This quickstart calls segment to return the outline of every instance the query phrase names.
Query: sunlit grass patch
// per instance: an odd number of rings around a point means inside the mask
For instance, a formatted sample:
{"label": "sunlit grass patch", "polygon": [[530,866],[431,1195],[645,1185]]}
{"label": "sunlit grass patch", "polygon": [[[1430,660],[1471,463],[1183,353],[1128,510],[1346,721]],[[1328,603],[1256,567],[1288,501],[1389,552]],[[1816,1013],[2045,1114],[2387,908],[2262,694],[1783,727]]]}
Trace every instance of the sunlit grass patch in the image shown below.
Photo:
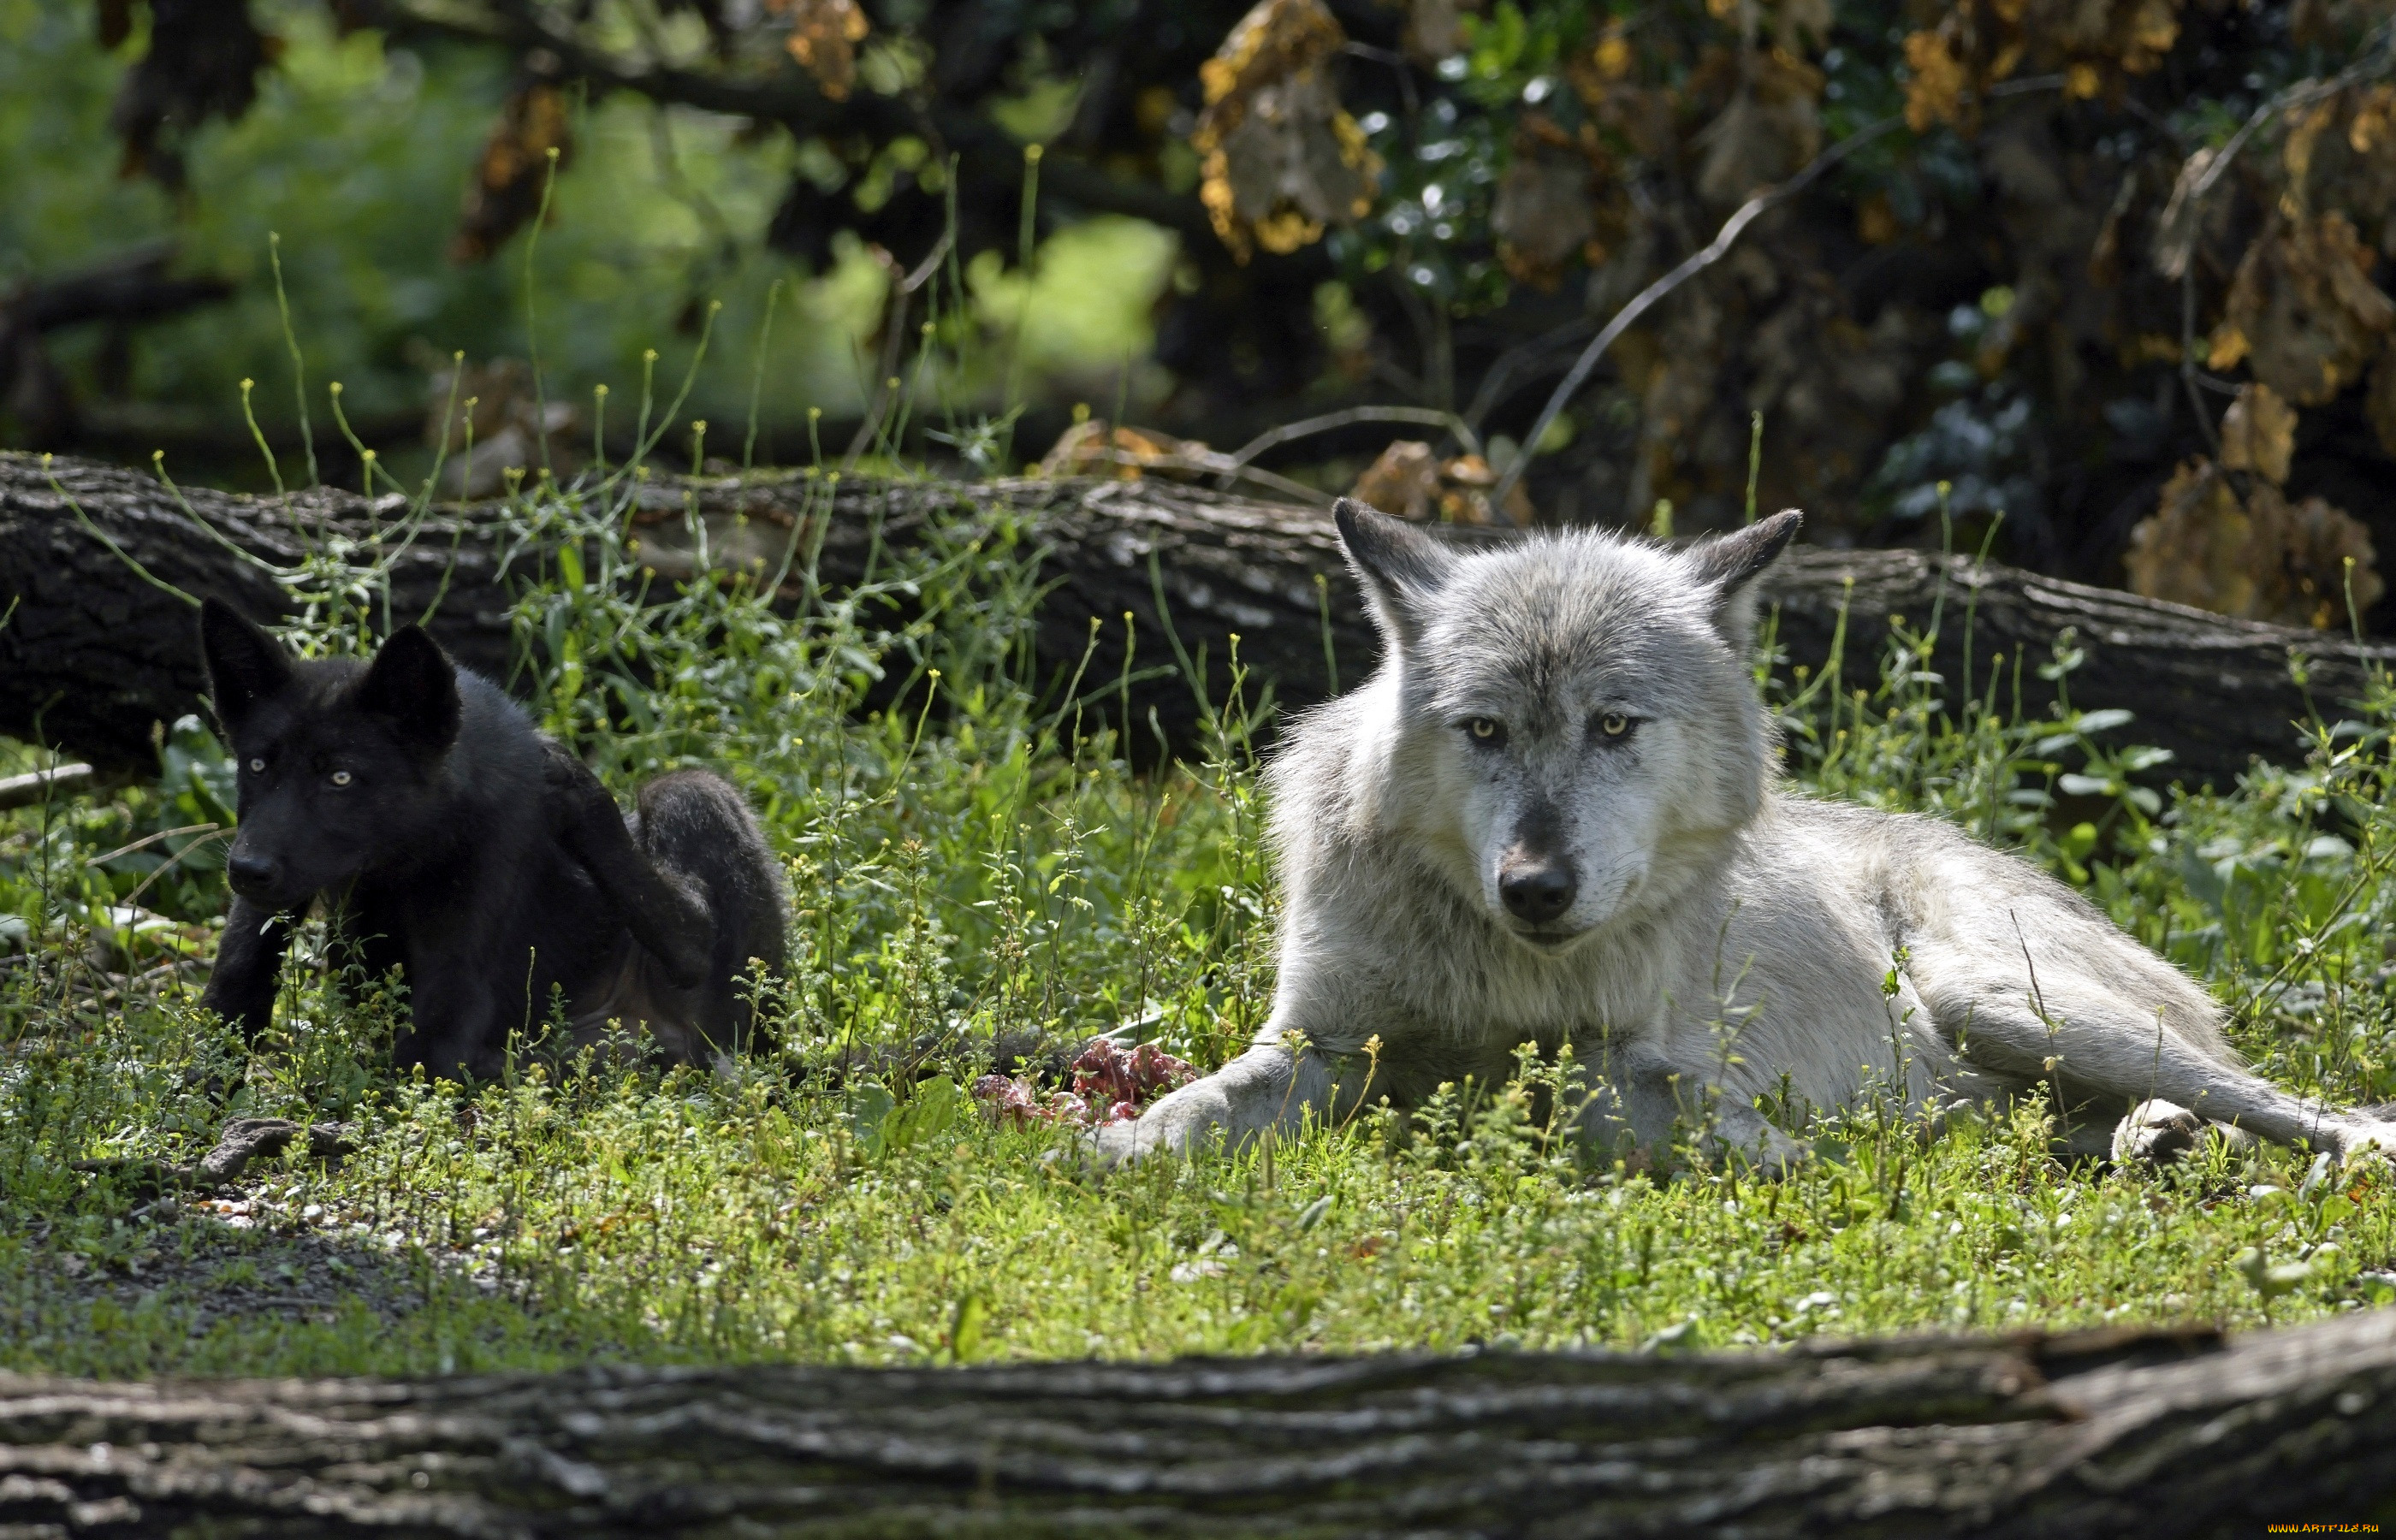
{"label": "sunlit grass patch", "polygon": [[[2388,1181],[2293,1151],[2217,1149],[2161,1174],[2058,1162],[2044,1104],[1951,1111],[1926,1134],[1870,1102],[1811,1131],[1821,1157],[1778,1183],[1700,1162],[1668,1173],[1591,1164],[1555,1126],[1575,1072],[1531,1063],[1512,1087],[1457,1087],[1409,1120],[1377,1111],[1249,1152],[1098,1172],[1070,1129],[993,1123],[961,1092],[1005,1044],[1072,1044],[1111,1031],[1212,1067],[1243,1046],[1271,999],[1273,914],[1252,744],[1228,717],[1205,764],[1141,775],[1128,762],[1117,682],[1043,679],[1032,666],[1027,532],[962,522],[848,595],[816,593],[803,541],[754,569],[728,560],[674,586],[624,543],[620,482],[523,500],[516,694],[619,790],[678,763],[720,767],[752,797],[793,879],[791,971],[765,1001],[778,1044],[724,1074],[539,1063],[472,1091],[393,1077],[387,1047],[405,998],[387,986],[337,989],[317,949],[301,948],[267,1050],[249,1061],[191,1002],[222,896],[195,833],[137,842],[223,816],[220,750],[195,723],[175,730],[167,780],[0,816],[0,1365],[100,1374],[420,1372],[622,1361],[957,1361],[1030,1356],[1777,1344],[1814,1335],[2168,1320],[2288,1321],[2396,1296]],[[1889,657],[1775,685],[1795,776],[1815,793],[1934,813],[2028,852],[2214,988],[2242,1045],[2283,1083],[2347,1104],[2396,1095],[2396,1009],[2391,1009],[2388,702],[2362,703],[2303,769],[2261,771],[2223,795],[2163,796],[2119,712],[2021,720],[1980,682],[1978,707],[1902,640]],[[233,1114],[344,1123],[353,1151],[331,1165],[286,1154],[221,1192],[159,1190],[143,1162],[191,1166]],[[379,622],[371,566],[352,585],[324,581],[300,641],[357,647]]]}

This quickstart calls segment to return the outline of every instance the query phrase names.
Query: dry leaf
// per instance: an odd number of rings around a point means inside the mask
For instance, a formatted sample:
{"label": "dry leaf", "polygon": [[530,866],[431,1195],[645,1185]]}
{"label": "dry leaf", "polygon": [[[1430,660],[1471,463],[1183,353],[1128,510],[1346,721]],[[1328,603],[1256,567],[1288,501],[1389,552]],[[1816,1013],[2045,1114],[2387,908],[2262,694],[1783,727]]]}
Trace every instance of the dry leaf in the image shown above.
{"label": "dry leaf", "polygon": [[1511,277],[1551,292],[1558,285],[1567,263],[1595,245],[1596,220],[1590,195],[1590,168],[1577,158],[1537,151],[1516,154],[1499,183],[1490,218],[1502,262]]}
{"label": "dry leaf", "polygon": [[1501,261],[1511,277],[1543,290],[1555,289],[1568,265],[1577,259],[1594,265],[1604,260],[1609,240],[1619,241],[1627,221],[1617,196],[1601,207],[1600,193],[1607,185],[1608,160],[1590,129],[1577,140],[1543,115],[1527,113],[1514,139],[1512,157],[1498,189],[1490,218]]}
{"label": "dry leaf", "polygon": [[1642,86],[1638,77],[1638,58],[1629,29],[1620,21],[1608,22],[1593,48],[1569,56],[1564,62],[1565,75],[1597,127],[1620,138],[1636,156],[1656,161],[1677,157],[1681,149],[1683,96],[1673,86]]}
{"label": "dry leaf", "polygon": [[825,97],[836,101],[846,99],[856,79],[856,46],[870,33],[870,21],[857,0],[767,0],[767,9],[774,14],[790,16],[791,25],[786,46],[792,58],[812,74]]}
{"label": "dry leaf", "polygon": [[440,488],[445,495],[471,499],[496,495],[505,486],[510,471],[524,474],[545,465],[558,477],[569,476],[580,467],[581,418],[571,402],[542,398],[525,361],[497,357],[486,364],[434,371],[428,385],[425,441],[443,455]]}
{"label": "dry leaf", "polygon": [[1591,54],[1588,62],[1599,79],[1605,82],[1618,81],[1629,75],[1635,60],[1624,23],[1617,21],[1609,22]]}
{"label": "dry leaf", "polygon": [[2025,64],[2062,73],[2067,96],[2083,100],[2115,94],[2127,78],[2156,70],[2178,38],[2180,0],[1962,0],[1933,30],[1913,32],[1906,40],[1908,124],[1918,133],[1940,122],[1974,134],[1989,86],[2017,74]]}
{"label": "dry leaf", "polygon": [[[1442,464],[1425,442],[1402,440],[1391,443],[1356,482],[1350,495],[1394,516],[1424,522],[1435,516],[1449,523],[1485,524],[1494,523],[1489,495],[1498,477],[1480,455],[1459,456]],[[1528,526],[1535,516],[1525,490],[1519,483],[1511,489],[1504,507],[1507,520],[1517,526]]]}
{"label": "dry leaf", "polygon": [[1897,239],[1901,232],[1901,227],[1893,205],[1885,192],[1875,192],[1866,199],[1857,209],[1857,237],[1867,245],[1885,245]]}
{"label": "dry leaf", "polygon": [[449,257],[453,262],[467,263],[486,259],[539,211],[553,150],[561,171],[572,155],[572,140],[566,96],[555,86],[537,82],[521,87],[508,100],[481,155],[475,181],[467,193],[459,229],[450,243]]}
{"label": "dry leaf", "polygon": [[2024,32],[2038,44],[2072,57],[2072,64],[2096,70],[2104,78],[2084,95],[2096,97],[2119,74],[2137,75],[2154,72],[2177,40],[2179,0],[2040,0],[2025,9],[2021,23]]}
{"label": "dry leaf", "polygon": [[[1495,522],[1489,495],[1498,480],[1498,472],[1482,456],[1470,454],[1446,460],[1440,469],[1443,486],[1438,499],[1442,517],[1450,523],[1487,524]],[[1519,480],[1511,489],[1503,510],[1507,522],[1518,527],[1528,527],[1535,516],[1525,488]]]}
{"label": "dry leaf", "polygon": [[2267,385],[2256,380],[2243,387],[2220,422],[2221,463],[2225,469],[2256,471],[2276,485],[2287,481],[2297,414]]}
{"label": "dry leaf", "polygon": [[2157,511],[2133,529],[2125,561],[2133,591],[2243,618],[2323,629],[2349,624],[2349,594],[2357,610],[2368,610],[2383,591],[2368,531],[2360,522],[2317,497],[2291,504],[2275,485],[2260,480],[2250,483],[2243,498],[2225,471],[2201,458],[2182,465],[2162,492]]}
{"label": "dry leaf", "polygon": [[2371,243],[2384,251],[2396,250],[2396,86],[2378,84],[2350,87],[2313,106],[2289,113],[2280,163],[2291,208],[2313,216],[2335,212],[2347,216]]}
{"label": "dry leaf", "polygon": [[2396,304],[2369,281],[2375,255],[2359,242],[2353,225],[2340,213],[2313,219],[2276,219],[2250,248],[2232,283],[2222,327],[2215,332],[2210,363],[2217,370],[2245,360],[2255,378],[2295,405],[2316,405],[2333,399],[2380,351],[2381,339],[2396,317]]}
{"label": "dry leaf", "polygon": [[[168,188],[180,188],[184,178],[183,147],[208,117],[240,120],[257,97],[259,75],[282,54],[282,40],[258,31],[248,5],[222,3],[172,4],[153,0],[147,49],[122,75],[110,113],[110,125],[124,141],[120,175],[148,175]],[[114,47],[131,34],[132,12],[129,5],[102,0],[98,17],[103,46]]]}
{"label": "dry leaf", "polygon": [[1088,475],[1117,480],[1140,480],[1146,472],[1194,474],[1197,460],[1207,453],[1207,445],[1195,441],[1184,441],[1158,432],[1089,419],[1070,426],[1038,464],[1036,474],[1049,477]]}
{"label": "dry leaf", "polygon": [[[1795,477],[1799,486],[1850,484],[1870,472],[1883,448],[1885,423],[1904,413],[1921,347],[1936,324],[1895,305],[1884,307],[1869,329],[1851,319],[1834,285],[1817,279],[1791,285],[1779,305],[1747,328],[1748,374],[1742,405],[1764,413],[1769,439],[1782,447],[1769,469],[1777,475]],[[1737,481],[1744,483],[1746,444],[1737,441],[1729,463]]]}
{"label": "dry leaf", "polygon": [[1320,239],[1326,225],[1350,223],[1368,213],[1381,167],[1355,120],[1342,109],[1329,73],[1347,38],[1321,0],[1263,0],[1233,27],[1216,55],[1200,67],[1205,105],[1191,140],[1203,158],[1201,194],[1216,231],[1236,258],[1244,262],[1255,246],[1284,254]]}
{"label": "dry leaf", "polygon": [[1738,63],[1738,86],[1727,108],[1693,141],[1705,149],[1697,178],[1698,192],[1715,205],[1735,205],[1804,166],[1820,149],[1820,126],[1815,104],[1825,80],[1818,70],[1781,49],[1747,51]]}
{"label": "dry leaf", "polygon": [[1402,41],[1404,52],[1418,62],[1430,67],[1465,50],[1466,43],[1461,20],[1463,14],[1480,9],[1479,0],[1409,0]]}
{"label": "dry leaf", "polygon": [[2387,17],[2386,0],[2296,0],[2287,14],[2291,39],[2300,46],[2356,47],[2363,39],[2362,34]]}
{"label": "dry leaf", "polygon": [[1391,443],[1356,482],[1350,495],[1391,516],[1418,521],[1429,520],[1435,507],[1441,488],[1440,467],[1429,443],[1402,440]]}
{"label": "dry leaf", "polygon": [[1977,124],[1965,97],[1973,82],[1948,27],[1935,32],[1916,31],[1905,38],[1904,50],[1907,71],[1905,116],[1909,128],[1920,134],[1941,123],[1962,127]]}
{"label": "dry leaf", "polygon": [[1831,0],[1782,0],[1775,20],[1775,40],[1778,47],[1793,54],[1822,46],[1829,39],[1834,17]]}

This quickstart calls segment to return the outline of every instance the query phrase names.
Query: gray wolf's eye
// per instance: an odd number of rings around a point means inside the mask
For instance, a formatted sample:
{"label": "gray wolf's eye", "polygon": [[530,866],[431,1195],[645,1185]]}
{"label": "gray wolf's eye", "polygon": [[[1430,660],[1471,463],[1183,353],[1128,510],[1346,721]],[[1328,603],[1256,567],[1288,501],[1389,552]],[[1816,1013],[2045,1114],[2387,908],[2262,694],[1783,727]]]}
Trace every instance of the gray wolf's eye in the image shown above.
{"label": "gray wolf's eye", "polygon": [[346,787],[352,783],[353,777],[352,773],[346,770],[339,770],[332,773],[330,778],[331,784],[337,788]]}
{"label": "gray wolf's eye", "polygon": [[1502,738],[1504,730],[1501,724],[1493,719],[1476,716],[1468,720],[1465,729],[1473,739],[1485,743],[1495,743]]}
{"label": "gray wolf's eye", "polygon": [[248,769],[254,773],[262,773],[266,767],[266,762],[261,758],[252,758],[248,763]]}
{"label": "gray wolf's eye", "polygon": [[1619,737],[1629,731],[1631,724],[1630,719],[1622,712],[1607,712],[1599,719],[1599,728],[1608,737]]}

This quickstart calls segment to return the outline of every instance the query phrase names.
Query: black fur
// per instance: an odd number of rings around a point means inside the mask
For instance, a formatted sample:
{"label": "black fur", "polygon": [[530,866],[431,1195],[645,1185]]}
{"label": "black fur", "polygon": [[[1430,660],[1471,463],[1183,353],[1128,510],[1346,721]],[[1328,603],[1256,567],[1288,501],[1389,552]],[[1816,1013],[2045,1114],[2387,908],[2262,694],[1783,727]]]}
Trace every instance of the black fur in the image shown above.
{"label": "black fur", "polygon": [[631,826],[587,766],[540,734],[495,684],[455,665],[418,626],[395,631],[368,666],[352,658],[300,662],[228,606],[209,600],[200,626],[212,697],[239,769],[239,828],[227,860],[234,898],[205,1002],[254,1036],[269,1023],[291,913],[323,896],[370,976],[399,967],[408,986],[414,1026],[394,1047],[399,1066],[488,1077],[500,1068],[511,1032],[539,1033],[560,992],[579,1037],[593,1037],[608,1019],[647,1027],[669,1057],[697,1062],[711,1051],[750,1046],[753,1015],[735,982],[752,958],[778,971],[783,960],[785,900],[778,869],[740,793],[716,775],[685,770],[647,783]]}

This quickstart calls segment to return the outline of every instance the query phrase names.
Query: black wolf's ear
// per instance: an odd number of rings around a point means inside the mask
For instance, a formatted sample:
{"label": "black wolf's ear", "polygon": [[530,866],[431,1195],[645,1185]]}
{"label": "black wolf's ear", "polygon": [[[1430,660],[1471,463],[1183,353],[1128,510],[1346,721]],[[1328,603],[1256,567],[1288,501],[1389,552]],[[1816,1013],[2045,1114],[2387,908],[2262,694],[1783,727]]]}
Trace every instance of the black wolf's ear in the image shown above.
{"label": "black wolf's ear", "polygon": [[1716,623],[1735,647],[1742,651],[1752,642],[1754,602],[1750,589],[1753,578],[1770,565],[1793,539],[1804,521],[1801,511],[1789,509],[1738,530],[1715,537],[1691,547],[1685,554],[1698,580],[1713,591]]}
{"label": "black wolf's ear", "polygon": [[1457,562],[1453,552],[1422,529],[1382,513],[1357,499],[1344,498],[1334,504],[1334,515],[1350,564],[1368,596],[1378,624],[1391,643],[1402,646],[1412,642],[1420,631],[1419,605],[1444,584]]}
{"label": "black wolf's ear", "polygon": [[279,692],[292,680],[291,657],[274,639],[225,603],[210,595],[202,602],[200,624],[202,648],[212,702],[223,727],[233,731],[258,702]]}
{"label": "black wolf's ear", "polygon": [[454,665],[441,648],[419,625],[410,624],[389,636],[356,689],[353,699],[358,709],[390,720],[409,746],[431,751],[446,750],[454,741],[459,729],[460,705]]}

